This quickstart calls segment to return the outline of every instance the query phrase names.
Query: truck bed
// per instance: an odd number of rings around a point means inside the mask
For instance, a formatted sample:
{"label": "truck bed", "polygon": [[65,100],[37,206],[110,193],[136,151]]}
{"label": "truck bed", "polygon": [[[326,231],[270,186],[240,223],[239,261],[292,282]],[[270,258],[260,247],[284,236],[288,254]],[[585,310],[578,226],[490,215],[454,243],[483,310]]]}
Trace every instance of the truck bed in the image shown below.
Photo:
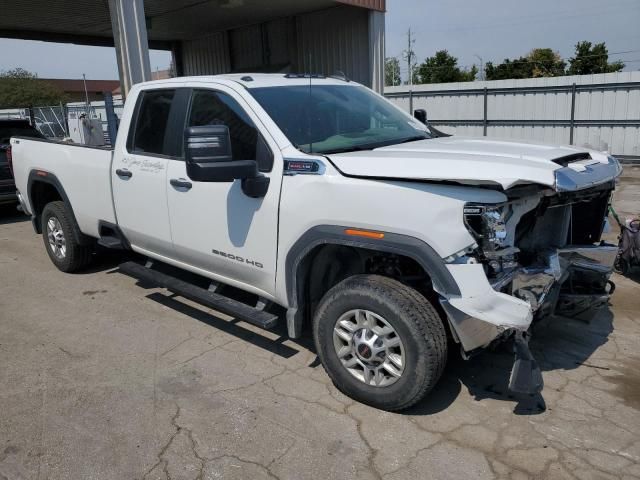
{"label": "truck bed", "polygon": [[110,174],[113,150],[105,147],[93,147],[69,143],[22,137],[13,137],[11,141],[14,173],[16,185],[24,200],[29,211],[33,212],[28,193],[29,189],[29,178],[32,172],[45,181],[59,183],[73,208],[78,225],[82,232],[93,237],[99,237],[99,220],[116,223],[111,188],[111,178]]}

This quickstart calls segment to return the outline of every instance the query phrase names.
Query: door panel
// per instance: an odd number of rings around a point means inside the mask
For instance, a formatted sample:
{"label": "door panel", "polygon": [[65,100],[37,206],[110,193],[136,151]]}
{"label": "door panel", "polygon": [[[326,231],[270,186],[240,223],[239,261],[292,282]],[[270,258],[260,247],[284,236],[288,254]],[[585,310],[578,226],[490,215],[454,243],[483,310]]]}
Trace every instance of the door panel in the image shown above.
{"label": "door panel", "polygon": [[167,178],[168,156],[175,153],[172,148],[175,142],[171,126],[173,119],[181,113],[176,109],[181,89],[170,89],[145,90],[139,95],[126,145],[118,144],[120,149],[115,153],[112,169],[112,184],[116,214],[119,226],[132,246],[161,255],[173,257],[173,249],[167,204]]}
{"label": "door panel", "polygon": [[[215,98],[206,99],[211,108],[210,115],[196,104],[196,89],[192,102],[192,110],[187,117],[189,124],[226,124],[230,129],[234,160],[248,160],[247,155],[255,155],[255,143],[261,134],[274,155],[273,167],[267,166],[272,171],[263,173],[271,178],[266,197],[257,199],[246,196],[242,191],[240,179],[233,182],[199,182],[188,179],[185,161],[168,160],[167,194],[173,242],[177,260],[205,270],[215,277],[245,284],[247,290],[274,292],[275,282],[279,198],[282,175],[282,158],[276,144],[260,127],[258,119],[239,96],[229,89],[221,87],[218,91],[224,95],[220,104]],[[191,182],[191,188],[181,187],[179,182]],[[255,126],[255,133],[247,126]]]}
{"label": "door panel", "polygon": [[[280,186],[273,180],[273,175],[267,195],[261,199],[254,199],[243,194],[240,180],[230,183],[191,182],[193,187],[189,190],[174,186],[167,182],[170,220],[176,259],[220,276],[252,285],[262,290],[272,292],[275,284],[275,275],[277,240],[277,221]],[[170,159],[168,169],[168,179],[188,180],[185,163]]]}
{"label": "door panel", "polygon": [[131,154],[115,157],[112,172],[112,184],[116,214],[119,226],[132,246],[163,255],[171,256],[173,250],[168,212],[166,205],[166,184],[168,160],[164,158],[153,157]]}

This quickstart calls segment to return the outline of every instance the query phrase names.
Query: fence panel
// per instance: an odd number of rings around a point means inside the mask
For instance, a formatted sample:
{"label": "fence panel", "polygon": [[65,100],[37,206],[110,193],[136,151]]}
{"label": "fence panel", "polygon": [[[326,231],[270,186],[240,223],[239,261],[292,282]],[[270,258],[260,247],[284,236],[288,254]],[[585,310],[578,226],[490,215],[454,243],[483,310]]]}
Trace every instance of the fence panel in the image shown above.
{"label": "fence panel", "polygon": [[640,158],[640,72],[622,72],[606,74],[530,79],[424,85],[393,87],[386,87],[385,96],[404,110],[423,108],[427,110],[430,123],[444,131],[461,135],[497,137],[583,146],[599,150],[606,150],[622,157]]}

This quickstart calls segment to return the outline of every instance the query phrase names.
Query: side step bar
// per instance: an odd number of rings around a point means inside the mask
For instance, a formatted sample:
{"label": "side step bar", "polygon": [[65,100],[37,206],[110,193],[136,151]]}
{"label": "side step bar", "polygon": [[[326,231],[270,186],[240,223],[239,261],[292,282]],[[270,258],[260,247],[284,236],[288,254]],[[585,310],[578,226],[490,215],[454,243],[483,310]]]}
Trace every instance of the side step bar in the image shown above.
{"label": "side step bar", "polygon": [[98,239],[97,243],[101,246],[110,249],[124,249],[125,247],[120,239],[116,237],[112,236],[103,236]]}
{"label": "side step bar", "polygon": [[183,297],[244,321],[265,329],[273,328],[277,324],[278,316],[258,309],[216,293],[199,287],[166,274],[151,269],[133,262],[127,262],[119,266],[120,271],[130,276],[168,290]]}

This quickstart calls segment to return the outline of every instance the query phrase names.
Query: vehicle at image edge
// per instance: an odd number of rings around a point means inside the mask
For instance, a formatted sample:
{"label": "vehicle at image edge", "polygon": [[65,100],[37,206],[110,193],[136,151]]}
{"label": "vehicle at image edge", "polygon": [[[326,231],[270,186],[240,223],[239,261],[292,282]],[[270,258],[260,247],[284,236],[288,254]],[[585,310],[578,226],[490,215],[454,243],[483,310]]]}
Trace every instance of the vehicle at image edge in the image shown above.
{"label": "vehicle at image edge", "polygon": [[[78,270],[90,263],[95,245],[130,249],[150,259],[146,266],[131,261],[120,266],[120,271],[266,329],[285,317],[289,336],[297,339],[306,328],[312,331],[319,358],[336,387],[354,399],[386,410],[401,410],[417,402],[438,383],[451,348],[459,348],[465,358],[503,341],[513,345],[515,357],[509,385],[513,392],[536,393],[542,389],[542,375],[527,345],[532,326],[570,316],[587,320],[607,304],[616,249],[600,239],[615,180],[622,170],[615,158],[604,153],[578,148],[437,135],[422,122],[404,112],[365,87],[345,79],[275,74],[245,74],[163,80],[136,85],[128,95],[114,151],[18,137],[11,139],[19,198],[55,265],[65,273]],[[177,268],[197,274],[210,285],[185,282],[169,271]]]}
{"label": "vehicle at image edge", "polygon": [[11,163],[10,138],[14,136],[20,136],[38,138],[44,138],[44,136],[26,120],[16,119],[0,119],[0,205],[12,203],[17,203],[16,187],[14,181],[11,169]]}

